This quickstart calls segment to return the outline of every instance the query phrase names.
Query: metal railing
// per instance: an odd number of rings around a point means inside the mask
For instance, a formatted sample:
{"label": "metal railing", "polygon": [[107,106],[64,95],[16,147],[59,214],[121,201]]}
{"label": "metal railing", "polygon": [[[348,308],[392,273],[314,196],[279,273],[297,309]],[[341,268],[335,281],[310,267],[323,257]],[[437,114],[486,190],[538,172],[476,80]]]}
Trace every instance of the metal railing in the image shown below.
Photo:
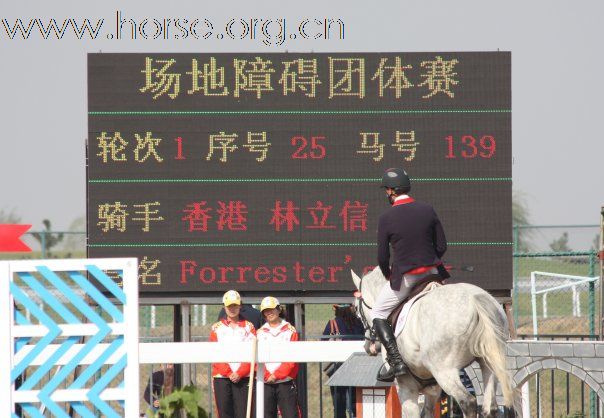
{"label": "metal railing", "polygon": [[[540,418],[549,417],[553,418],[566,417],[587,417],[594,418],[601,417],[602,407],[601,402],[598,401],[597,394],[587,386],[584,382],[566,371],[550,370],[537,372],[527,383],[530,393],[530,403],[531,417]],[[599,339],[596,335],[562,334],[535,335],[530,334],[519,334],[517,338],[525,340],[544,340],[553,341],[557,340],[570,341],[591,341]]]}

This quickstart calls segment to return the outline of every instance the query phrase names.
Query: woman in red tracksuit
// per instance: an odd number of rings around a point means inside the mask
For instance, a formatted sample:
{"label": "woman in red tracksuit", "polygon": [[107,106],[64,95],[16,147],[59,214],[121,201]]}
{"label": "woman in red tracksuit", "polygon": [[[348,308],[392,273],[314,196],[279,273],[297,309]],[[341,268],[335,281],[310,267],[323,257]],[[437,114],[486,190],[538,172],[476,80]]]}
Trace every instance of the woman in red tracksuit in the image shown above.
{"label": "woman in red tracksuit", "polygon": [[[264,418],[277,418],[278,409],[282,418],[300,418],[300,411],[298,405],[295,381],[298,371],[298,363],[266,363],[264,377]],[[298,341],[298,335],[294,327],[281,317],[281,306],[276,298],[269,296],[262,300],[260,309],[267,322],[258,330],[257,337],[259,341],[265,341],[270,343],[288,341]]]}
{"label": "woman in red tracksuit", "polygon": [[[213,384],[215,396],[215,400],[219,418],[241,418],[246,416],[247,400],[249,385],[250,363],[213,363],[212,368]],[[225,318],[213,324],[209,340],[215,342],[240,342],[251,341],[256,333],[254,326],[249,322],[240,318],[239,314],[241,305],[241,298],[238,292],[231,290],[224,294],[223,298],[226,314]]]}

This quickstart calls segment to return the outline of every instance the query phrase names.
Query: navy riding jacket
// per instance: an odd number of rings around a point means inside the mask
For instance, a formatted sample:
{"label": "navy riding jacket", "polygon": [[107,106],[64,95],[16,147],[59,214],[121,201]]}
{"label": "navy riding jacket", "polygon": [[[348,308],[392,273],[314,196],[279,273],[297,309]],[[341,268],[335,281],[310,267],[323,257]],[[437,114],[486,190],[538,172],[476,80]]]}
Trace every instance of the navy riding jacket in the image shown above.
{"label": "navy riding jacket", "polygon": [[[378,223],[378,264],[385,277],[389,278],[391,289],[400,290],[403,274],[418,267],[436,265],[441,264],[441,259],[447,248],[447,243],[443,228],[439,219],[432,206],[415,200],[410,197],[396,200],[393,206],[380,215]],[[390,266],[390,246],[392,246],[392,266]]]}

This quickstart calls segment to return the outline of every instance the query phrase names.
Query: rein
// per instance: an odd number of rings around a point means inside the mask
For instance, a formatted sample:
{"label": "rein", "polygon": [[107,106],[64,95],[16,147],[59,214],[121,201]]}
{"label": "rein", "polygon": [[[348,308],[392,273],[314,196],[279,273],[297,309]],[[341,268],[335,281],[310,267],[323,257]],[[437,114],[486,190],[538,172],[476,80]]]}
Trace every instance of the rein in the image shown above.
{"label": "rein", "polygon": [[364,311],[363,306],[371,311],[372,307],[368,305],[363,297],[362,288],[363,277],[360,277],[358,296],[354,295],[359,301],[360,304],[359,315],[365,331],[369,331],[369,337],[365,336],[365,340],[375,341],[375,333],[372,326],[370,324]]}

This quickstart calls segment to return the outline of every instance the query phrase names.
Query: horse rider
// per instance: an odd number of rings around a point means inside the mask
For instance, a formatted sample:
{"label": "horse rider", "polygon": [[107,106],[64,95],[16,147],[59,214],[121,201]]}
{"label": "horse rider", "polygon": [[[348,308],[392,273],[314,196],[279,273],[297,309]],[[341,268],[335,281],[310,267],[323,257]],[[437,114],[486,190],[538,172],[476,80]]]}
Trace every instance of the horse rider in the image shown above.
{"label": "horse rider", "polygon": [[[378,373],[377,380],[391,382],[395,376],[406,374],[407,368],[399,351],[392,327],[388,319],[389,315],[409,294],[415,283],[429,275],[438,274],[444,279],[450,277],[442,264],[441,258],[447,249],[447,243],[442,225],[433,207],[425,203],[416,201],[408,195],[411,185],[409,177],[402,168],[389,168],[383,174],[381,186],[385,191],[391,207],[380,215],[378,223],[378,264],[383,274],[389,281],[389,286],[383,286],[372,308],[373,327],[376,334],[386,351],[386,359],[390,368],[382,367]],[[392,247],[392,265],[390,265],[390,247]]]}

